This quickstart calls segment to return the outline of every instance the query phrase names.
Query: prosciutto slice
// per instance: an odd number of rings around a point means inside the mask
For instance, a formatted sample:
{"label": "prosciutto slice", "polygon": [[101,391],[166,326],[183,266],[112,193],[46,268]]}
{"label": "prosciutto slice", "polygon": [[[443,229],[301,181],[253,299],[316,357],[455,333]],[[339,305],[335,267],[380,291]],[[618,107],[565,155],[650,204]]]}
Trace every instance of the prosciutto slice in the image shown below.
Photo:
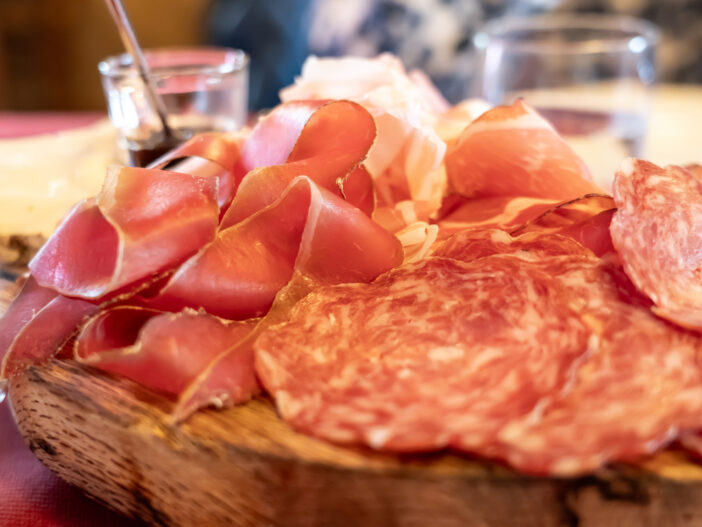
{"label": "prosciutto slice", "polygon": [[[89,320],[82,329],[75,345],[75,356],[78,361],[111,373],[116,373],[136,381],[149,388],[177,396],[204,368],[215,356],[234,346],[249,334],[257,321],[232,322],[191,310],[175,313],[163,313],[159,311],[132,306],[118,306],[101,312]],[[240,382],[239,387],[250,395],[258,390],[258,384],[253,375],[253,370],[249,367],[249,378]]]}
{"label": "prosciutto slice", "polygon": [[555,233],[570,237],[589,249],[596,255],[600,257],[615,252],[610,233],[610,225],[613,215],[616,210],[613,198],[603,195],[593,194],[559,204],[510,232],[514,235],[534,231]]}
{"label": "prosciutto slice", "polygon": [[95,300],[161,271],[174,267],[196,252],[200,247],[214,238],[219,216],[216,179],[153,169],[110,167],[103,188],[97,198],[84,201],[76,205],[52,236],[28,265],[38,285],[52,289],[64,295]]}
{"label": "prosciutto slice", "polygon": [[432,256],[446,257],[469,262],[477,259],[496,254],[515,254],[525,260],[538,260],[548,256],[572,255],[593,256],[590,251],[572,238],[558,234],[550,233],[532,232],[513,237],[503,230],[495,229],[477,229],[463,231],[454,235],[444,242],[438,245],[433,252]]}
{"label": "prosciutto slice", "polygon": [[218,203],[221,209],[225,209],[232,199],[238,185],[245,173],[241,160],[241,150],[244,140],[243,133],[221,133],[211,132],[196,135],[184,143],[169,152],[154,162],[151,168],[162,168],[177,160],[190,157],[198,157],[219,165],[222,170],[217,174],[218,180]]}
{"label": "prosciutto slice", "polygon": [[433,128],[445,106],[437,101],[436,91],[427,88],[426,82],[416,82],[411,79],[398,59],[387,54],[373,58],[324,58],[310,57],[303,66],[302,75],[295,80],[295,84],[282,90],[280,95],[283,102],[316,99],[351,99],[362,105],[373,115],[378,132],[376,140],[364,164],[374,181],[379,205],[391,207],[399,201],[408,200],[426,202],[433,211],[439,207],[445,184],[443,173],[439,168],[447,147]]}
{"label": "prosciutto slice", "polygon": [[259,122],[244,145],[242,155],[243,169],[247,172],[257,169],[255,177],[245,178],[221,226],[226,227],[238,222],[277,199],[285,187],[296,177],[302,175],[310,177],[314,182],[345,199],[368,214],[372,211],[374,204],[372,182],[368,173],[359,166],[365,158],[375,139],[376,129],[371,115],[361,106],[350,101],[296,101],[279,106]]}
{"label": "prosciutto slice", "polygon": [[513,196],[528,196],[545,199],[565,200],[591,193],[603,192],[594,182],[586,166],[545,119],[520,99],[511,105],[496,107],[484,113],[467,127],[446,156],[446,169],[450,187],[459,194],[468,197]]}
{"label": "prosciutto slice", "polygon": [[156,298],[150,301],[150,306],[176,311],[185,307],[202,308],[211,314],[231,319],[242,319],[264,315],[270,307],[276,294],[290,279],[295,269],[323,282],[348,281],[368,281],[402,262],[402,249],[397,239],[372,221],[362,212],[331,193],[315,185],[310,178],[300,176],[293,180],[276,202],[234,225],[219,232],[216,239],[184,264],[176,273]]}
{"label": "prosciutto slice", "polygon": [[624,161],[614,180],[614,199],[618,209],[611,221],[612,240],[626,272],[637,287],[654,302],[654,313],[684,327],[702,331],[702,224],[702,181],[691,172],[681,167],[673,166],[662,168],[652,163],[631,158]]}
{"label": "prosciutto slice", "polygon": [[440,229],[439,238],[444,239],[456,233],[466,229],[483,228],[487,229],[498,228],[510,231],[538,217],[555,206],[558,202],[552,199],[543,199],[527,197],[502,196],[471,199],[453,195],[444,200],[444,205],[440,213],[440,218],[437,222]]}
{"label": "prosciutto slice", "polygon": [[74,334],[82,320],[99,309],[92,303],[77,299],[66,298],[53,291],[39,286],[31,276],[25,284],[22,290],[0,322],[0,358],[2,358],[2,367],[0,371],[0,379],[4,379],[24,370],[29,365],[42,362],[56,354],[64,343]]}

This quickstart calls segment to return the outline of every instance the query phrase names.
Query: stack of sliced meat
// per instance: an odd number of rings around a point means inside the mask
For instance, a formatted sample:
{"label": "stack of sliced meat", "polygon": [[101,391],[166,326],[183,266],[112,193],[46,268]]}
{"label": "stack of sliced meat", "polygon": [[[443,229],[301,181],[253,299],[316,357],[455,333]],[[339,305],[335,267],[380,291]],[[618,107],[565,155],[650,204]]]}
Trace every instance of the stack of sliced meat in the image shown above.
{"label": "stack of sliced meat", "polygon": [[[366,282],[403,262],[400,241],[369,218],[374,206],[372,180],[361,164],[374,141],[376,130],[372,116],[361,105],[348,101],[305,101],[281,105],[260,122],[243,143],[224,135],[201,135],[172,153],[171,159],[195,155],[221,164],[221,177],[208,177],[157,169],[111,167],[99,196],[77,204],[30,264],[31,276],[0,324],[0,356],[4,355],[3,377],[21,373],[25,367],[54,355],[70,337],[76,337],[73,351],[77,360],[133,379],[147,386],[177,396],[187,392],[192,409],[216,401],[242,402],[258,391],[249,338],[277,296],[298,275],[313,283]],[[190,387],[208,365],[218,362],[217,373],[227,381]]]}
{"label": "stack of sliced meat", "polygon": [[[384,56],[372,66],[387,75],[359,76],[359,88],[324,83],[325,67],[343,71],[352,84],[357,63],[313,62],[285,97],[288,101],[261,120],[246,139],[208,133],[180,147],[169,158],[201,156],[223,167],[218,178],[153,169],[111,168],[100,196],[77,205],[30,265],[32,275],[0,324],[0,354],[5,354],[3,375],[12,376],[62,350],[86,364],[127,377],[178,399],[174,416],[182,419],[202,405],[244,402],[263,387],[274,399],[281,416],[299,431],[332,441],[398,452],[423,452],[447,448],[500,460],[530,474],[571,475],[594,470],[603,464],[645,456],[676,440],[702,451],[702,288],[702,181],[697,170],[626,160],[615,177],[613,198],[594,184],[584,164],[541,116],[521,101],[488,111],[456,133],[467,106],[447,110],[424,83],[414,84],[397,63]],[[357,100],[314,100],[332,93]]]}

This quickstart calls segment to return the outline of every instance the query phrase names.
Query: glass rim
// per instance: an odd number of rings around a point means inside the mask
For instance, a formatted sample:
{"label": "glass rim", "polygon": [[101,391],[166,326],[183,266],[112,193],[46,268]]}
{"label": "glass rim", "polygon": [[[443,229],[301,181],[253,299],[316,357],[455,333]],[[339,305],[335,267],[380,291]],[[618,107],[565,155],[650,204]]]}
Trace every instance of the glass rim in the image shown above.
{"label": "glass rim", "polygon": [[[616,15],[585,13],[574,13],[570,14],[543,15],[531,17],[503,17],[487,23],[472,39],[476,48],[482,50],[496,43],[507,50],[525,53],[554,54],[554,55],[611,53],[625,51],[640,52],[649,47],[655,46],[660,41],[660,31],[656,25],[643,19],[621,15]],[[592,31],[594,36],[570,42],[535,42],[520,40],[511,40],[508,35],[517,31],[541,31],[549,33],[562,32],[569,30],[585,30]],[[596,36],[597,32],[616,32],[620,35]]]}
{"label": "glass rim", "polygon": [[[208,63],[158,66],[151,69],[150,77],[157,79],[177,76],[210,75],[214,74],[223,75],[240,73],[246,70],[250,61],[249,55],[242,50],[228,47],[208,46],[184,46],[180,47],[162,47],[145,49],[144,54],[147,61],[151,58],[162,56],[200,52],[215,57],[218,53],[222,60],[214,60],[209,65]],[[115,79],[139,76],[138,71],[134,65],[130,54],[123,53],[106,57],[98,63],[98,70],[103,77]]]}

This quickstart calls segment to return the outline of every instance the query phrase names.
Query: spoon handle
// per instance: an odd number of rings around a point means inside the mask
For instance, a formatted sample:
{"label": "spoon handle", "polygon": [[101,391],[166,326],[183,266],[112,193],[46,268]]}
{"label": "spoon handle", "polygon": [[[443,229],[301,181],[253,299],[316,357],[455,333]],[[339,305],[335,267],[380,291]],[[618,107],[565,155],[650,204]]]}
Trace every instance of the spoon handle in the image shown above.
{"label": "spoon handle", "polygon": [[132,57],[134,64],[136,65],[145,87],[145,93],[149,101],[156,111],[161,122],[165,138],[172,138],[173,134],[167,122],[167,113],[164,102],[157,92],[150,74],[150,70],[125,11],[121,0],[105,0],[109,11],[117,26],[120,37],[127,51]]}

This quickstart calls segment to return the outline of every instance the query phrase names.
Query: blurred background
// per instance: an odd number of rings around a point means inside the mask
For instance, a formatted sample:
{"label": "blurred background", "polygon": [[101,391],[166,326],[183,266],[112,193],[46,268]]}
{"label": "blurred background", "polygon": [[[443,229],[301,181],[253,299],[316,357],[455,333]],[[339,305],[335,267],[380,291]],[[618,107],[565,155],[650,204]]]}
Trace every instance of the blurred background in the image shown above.
{"label": "blurred background", "polygon": [[[500,16],[572,11],[619,13],[645,18],[661,26],[663,38],[658,52],[658,79],[665,82],[702,83],[702,0],[263,0],[125,0],[125,6],[141,43],[146,48],[203,44],[225,45],[243,49],[252,55],[250,107],[256,109],[275,105],[279,88],[292,82],[307,54],[371,56],[385,50],[399,55],[408,68],[419,67],[428,73],[452,103],[467,96],[473,72],[474,50],[470,39],[486,21]],[[53,110],[89,111],[104,110],[105,104],[96,65],[101,58],[123,51],[119,39],[102,0],[0,0],[0,111]]]}

